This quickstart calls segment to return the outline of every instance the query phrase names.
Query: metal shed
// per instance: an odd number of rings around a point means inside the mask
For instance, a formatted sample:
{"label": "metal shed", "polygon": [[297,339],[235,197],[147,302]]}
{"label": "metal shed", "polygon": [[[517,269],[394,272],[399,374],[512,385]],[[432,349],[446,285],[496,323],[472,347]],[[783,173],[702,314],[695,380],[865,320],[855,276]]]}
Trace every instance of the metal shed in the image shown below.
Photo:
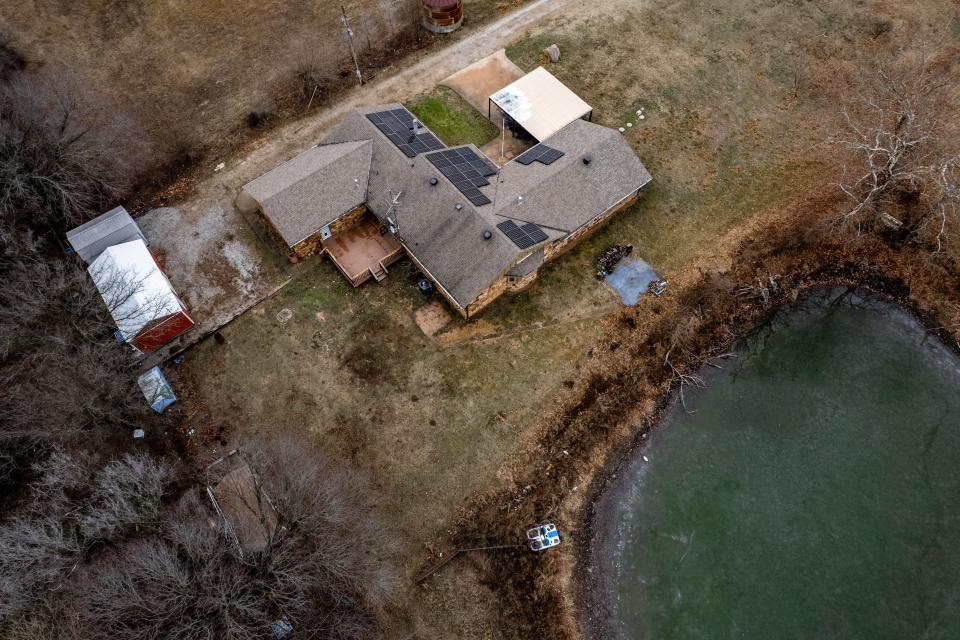
{"label": "metal shed", "polygon": [[553,75],[541,66],[490,96],[488,102],[488,116],[491,115],[490,103],[495,104],[498,108],[524,128],[527,132],[539,141],[543,141],[559,131],[572,122],[585,116],[592,116],[592,107],[584,101]]}
{"label": "metal shed", "polygon": [[89,265],[95,260],[109,247],[139,239],[146,243],[146,239],[135,222],[123,206],[119,206],[67,232],[67,238],[74,251]]}

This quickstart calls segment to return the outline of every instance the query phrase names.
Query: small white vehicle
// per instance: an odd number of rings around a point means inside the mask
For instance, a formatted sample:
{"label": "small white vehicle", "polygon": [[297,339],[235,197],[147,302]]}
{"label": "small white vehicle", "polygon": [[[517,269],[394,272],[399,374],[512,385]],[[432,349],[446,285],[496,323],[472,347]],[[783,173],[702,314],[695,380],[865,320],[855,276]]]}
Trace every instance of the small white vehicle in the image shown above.
{"label": "small white vehicle", "polygon": [[549,523],[529,528],[526,533],[530,549],[536,552],[541,551],[561,544],[559,533],[555,525]]}

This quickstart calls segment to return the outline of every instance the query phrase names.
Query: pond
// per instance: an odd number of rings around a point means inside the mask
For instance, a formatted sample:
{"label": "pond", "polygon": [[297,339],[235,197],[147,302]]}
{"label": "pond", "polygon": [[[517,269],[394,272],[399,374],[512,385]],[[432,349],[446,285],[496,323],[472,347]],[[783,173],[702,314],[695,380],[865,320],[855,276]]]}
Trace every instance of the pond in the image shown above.
{"label": "pond", "polygon": [[599,596],[609,613],[611,634],[633,639],[741,638],[745,639],[836,638],[960,638],[960,361],[906,313],[869,295],[826,290],[780,313],[772,323],[737,346],[737,359],[718,361],[724,370],[706,369],[706,388],[686,393],[686,409],[675,403],[641,452],[623,466],[600,498],[594,524],[603,542],[593,550],[594,569],[603,575]]}

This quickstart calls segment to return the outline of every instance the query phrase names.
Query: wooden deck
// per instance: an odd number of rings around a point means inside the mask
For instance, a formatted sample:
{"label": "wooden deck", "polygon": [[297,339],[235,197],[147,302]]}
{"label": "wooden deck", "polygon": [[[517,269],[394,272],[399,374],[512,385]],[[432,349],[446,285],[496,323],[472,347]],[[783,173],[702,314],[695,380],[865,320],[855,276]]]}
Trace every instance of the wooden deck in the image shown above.
{"label": "wooden deck", "polygon": [[387,276],[386,267],[401,257],[403,252],[401,245],[389,234],[381,234],[376,220],[368,214],[357,224],[335,234],[323,242],[323,246],[333,262],[354,286],[358,286],[370,278],[380,281]]}

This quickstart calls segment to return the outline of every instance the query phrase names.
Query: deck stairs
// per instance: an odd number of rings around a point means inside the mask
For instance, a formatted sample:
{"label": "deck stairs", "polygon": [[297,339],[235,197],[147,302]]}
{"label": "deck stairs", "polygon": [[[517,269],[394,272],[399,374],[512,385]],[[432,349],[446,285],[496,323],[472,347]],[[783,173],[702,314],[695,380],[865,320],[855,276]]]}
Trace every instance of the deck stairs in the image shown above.
{"label": "deck stairs", "polygon": [[388,271],[382,261],[375,267],[369,267],[369,270],[373,278],[378,282],[383,281],[388,276]]}

